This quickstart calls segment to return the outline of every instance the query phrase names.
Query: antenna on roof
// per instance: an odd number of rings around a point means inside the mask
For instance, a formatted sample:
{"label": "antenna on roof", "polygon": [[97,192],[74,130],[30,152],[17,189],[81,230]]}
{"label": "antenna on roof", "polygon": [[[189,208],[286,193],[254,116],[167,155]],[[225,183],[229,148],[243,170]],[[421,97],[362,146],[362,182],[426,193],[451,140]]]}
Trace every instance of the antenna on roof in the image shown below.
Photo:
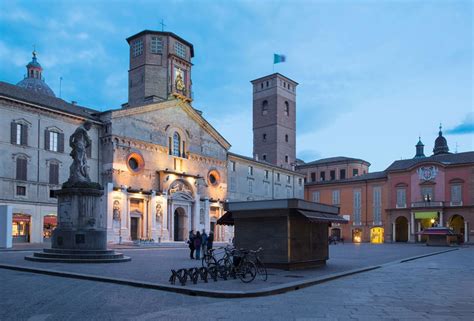
{"label": "antenna on roof", "polygon": [[63,78],[64,77],[60,76],[59,81],[59,88],[60,86],[59,91],[59,98],[62,98],[62,82]]}
{"label": "antenna on roof", "polygon": [[456,142],[455,147],[455,152],[457,155],[458,151],[458,142]]}

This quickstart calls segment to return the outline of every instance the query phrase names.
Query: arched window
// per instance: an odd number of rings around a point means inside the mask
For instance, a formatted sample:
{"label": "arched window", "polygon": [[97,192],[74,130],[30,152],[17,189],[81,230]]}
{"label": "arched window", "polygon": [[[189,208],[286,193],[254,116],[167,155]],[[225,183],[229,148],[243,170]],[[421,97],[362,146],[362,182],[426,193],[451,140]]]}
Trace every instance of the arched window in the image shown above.
{"label": "arched window", "polygon": [[289,137],[287,133],[285,136],[285,142],[288,142],[289,141]]}
{"label": "arched window", "polygon": [[289,116],[289,104],[286,100],[285,103],[284,111],[286,116]]}
{"label": "arched window", "polygon": [[268,112],[268,101],[266,100],[265,99],[262,103],[262,115],[266,115]]}
{"label": "arched window", "polygon": [[173,155],[176,156],[180,156],[180,145],[181,141],[180,136],[176,131],[173,136]]}

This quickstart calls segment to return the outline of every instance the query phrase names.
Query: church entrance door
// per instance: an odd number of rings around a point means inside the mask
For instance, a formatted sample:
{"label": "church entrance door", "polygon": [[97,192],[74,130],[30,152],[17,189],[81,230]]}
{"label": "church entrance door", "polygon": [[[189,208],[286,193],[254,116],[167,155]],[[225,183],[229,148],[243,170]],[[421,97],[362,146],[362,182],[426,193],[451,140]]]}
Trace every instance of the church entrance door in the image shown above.
{"label": "church entrance door", "polygon": [[184,208],[180,207],[179,207],[175,209],[174,214],[174,241],[183,241],[187,239],[188,235],[188,217]]}
{"label": "church entrance door", "polygon": [[137,240],[138,238],[138,224],[139,218],[137,217],[131,217],[131,229],[130,231],[131,235],[131,239],[133,240]]}

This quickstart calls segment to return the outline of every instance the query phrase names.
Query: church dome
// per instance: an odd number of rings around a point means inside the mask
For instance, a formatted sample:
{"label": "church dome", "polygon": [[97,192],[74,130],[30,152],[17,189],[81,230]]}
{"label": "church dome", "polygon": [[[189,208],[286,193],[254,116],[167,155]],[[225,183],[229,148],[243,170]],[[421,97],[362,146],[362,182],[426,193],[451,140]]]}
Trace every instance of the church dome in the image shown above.
{"label": "church dome", "polygon": [[42,76],[42,68],[37,60],[36,53],[34,50],[32,61],[26,66],[27,70],[27,74],[24,79],[17,83],[17,86],[33,91],[33,92],[49,96],[55,97],[54,93],[44,80]]}
{"label": "church dome", "polygon": [[440,127],[439,136],[436,138],[434,147],[433,151],[434,155],[443,154],[449,153],[449,149],[446,138],[442,135],[441,125]]}

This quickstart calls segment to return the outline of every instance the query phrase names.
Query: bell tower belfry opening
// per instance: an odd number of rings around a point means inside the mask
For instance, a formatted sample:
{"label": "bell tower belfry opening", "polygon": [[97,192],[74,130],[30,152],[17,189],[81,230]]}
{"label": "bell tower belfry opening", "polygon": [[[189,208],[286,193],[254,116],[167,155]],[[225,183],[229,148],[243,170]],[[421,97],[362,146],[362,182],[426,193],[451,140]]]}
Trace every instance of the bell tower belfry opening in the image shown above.
{"label": "bell tower belfry opening", "polygon": [[188,101],[192,100],[192,90],[191,71],[192,65],[191,60],[194,56],[194,49],[192,44],[171,32],[145,30],[126,39],[130,47],[130,59],[128,89],[128,103],[124,104],[123,107],[133,107],[157,102],[166,101],[174,96]]}
{"label": "bell tower belfry opening", "polygon": [[288,169],[293,169],[296,163],[296,88],[298,83],[278,73],[275,73],[270,75],[256,79],[251,82],[253,86],[253,158],[263,161]]}

